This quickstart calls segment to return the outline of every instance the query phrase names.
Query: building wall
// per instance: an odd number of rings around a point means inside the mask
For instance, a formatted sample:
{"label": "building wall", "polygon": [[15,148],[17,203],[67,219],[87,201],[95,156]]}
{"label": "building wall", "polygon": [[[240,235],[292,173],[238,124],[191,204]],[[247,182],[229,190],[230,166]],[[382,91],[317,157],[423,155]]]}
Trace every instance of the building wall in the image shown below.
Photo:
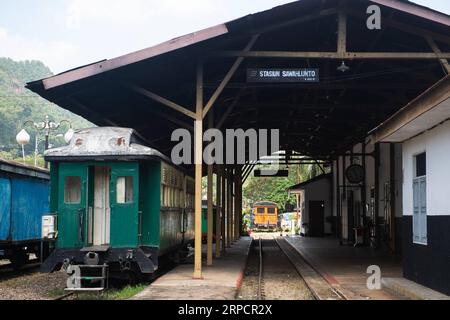
{"label": "building wall", "polygon": [[[324,201],[325,205],[324,212],[325,210],[324,232],[327,234],[331,234],[332,226],[327,220],[328,217],[331,217],[332,213],[332,179],[325,178],[320,180],[313,182],[304,187],[304,210],[302,216],[302,220],[301,224],[308,223],[310,222],[309,203],[311,201]],[[301,232],[305,233],[304,228]]]}
{"label": "building wall", "polygon": [[[375,146],[368,137],[364,148],[363,143],[356,144],[348,153],[346,157],[340,156],[333,164],[334,173],[333,180],[334,185],[332,189],[333,207],[333,216],[337,216],[340,211],[341,236],[343,241],[352,240],[353,230],[348,229],[349,214],[349,210],[347,201],[348,191],[353,191],[354,202],[358,208],[354,208],[369,217],[372,209],[376,207],[376,203],[371,202],[371,191],[375,189],[375,157],[371,156],[375,151]],[[390,242],[387,247],[400,253],[402,248],[401,244],[402,204],[402,146],[399,144],[395,146],[395,199],[396,215],[394,231],[395,241]],[[390,182],[391,176],[390,163],[391,149],[390,144],[380,144],[380,148],[379,186],[378,210],[377,214],[381,221],[385,216],[385,208],[387,207],[384,195],[385,184]],[[345,170],[352,164],[360,164],[366,167],[365,187],[361,188],[351,185],[345,177]],[[343,192],[342,185],[346,186],[347,194]],[[364,151],[367,155],[364,159],[361,155]],[[354,157],[350,157],[350,151],[353,151]],[[343,169],[342,163],[346,163]],[[339,184],[339,193],[337,188]],[[362,224],[362,218],[359,223]]]}
{"label": "building wall", "polygon": [[[450,123],[447,122],[431,130],[404,143],[403,149],[403,254],[404,274],[406,278],[450,295],[450,200],[448,188],[450,177],[450,171],[446,166],[450,161]],[[426,151],[427,187],[427,231],[428,241],[427,245],[413,244],[413,189],[414,167],[414,156]]]}

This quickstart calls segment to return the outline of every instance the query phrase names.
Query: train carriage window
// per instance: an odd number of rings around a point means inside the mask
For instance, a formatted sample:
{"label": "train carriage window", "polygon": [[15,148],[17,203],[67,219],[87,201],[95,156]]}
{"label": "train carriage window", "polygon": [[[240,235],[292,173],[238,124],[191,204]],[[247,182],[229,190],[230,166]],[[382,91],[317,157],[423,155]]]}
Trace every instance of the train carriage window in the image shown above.
{"label": "train carriage window", "polygon": [[273,214],[271,215],[275,214],[275,208],[268,208],[268,214]]}
{"label": "train carriage window", "polygon": [[132,203],[133,201],[133,178],[131,177],[118,177],[117,180],[116,185],[117,203],[120,204]]}
{"label": "train carriage window", "polygon": [[265,208],[257,208],[257,213],[260,214],[264,214],[265,212]]}
{"label": "train carriage window", "polygon": [[64,186],[64,202],[67,204],[77,204],[81,203],[81,177],[65,177]]}

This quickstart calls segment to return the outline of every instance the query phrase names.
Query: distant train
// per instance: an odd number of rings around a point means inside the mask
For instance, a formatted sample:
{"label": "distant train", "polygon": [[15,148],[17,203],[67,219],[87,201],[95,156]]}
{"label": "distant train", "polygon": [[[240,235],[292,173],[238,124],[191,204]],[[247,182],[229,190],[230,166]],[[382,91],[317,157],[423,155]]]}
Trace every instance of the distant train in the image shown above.
{"label": "distant train", "polygon": [[47,248],[41,247],[41,225],[42,215],[49,213],[49,202],[50,176],[47,170],[37,168],[20,164],[20,163],[8,161],[0,159],[0,259],[9,259],[14,269],[18,269],[28,262],[30,254],[34,254],[41,259],[41,248],[44,255],[48,252]]}
{"label": "distant train", "polygon": [[276,230],[278,227],[278,206],[276,203],[268,201],[262,201],[260,202],[256,202],[253,207],[253,225],[254,229],[261,230]]}
{"label": "distant train", "polygon": [[[208,228],[208,201],[206,200],[202,200],[202,242],[205,243],[207,242]],[[213,204],[213,240],[215,243],[216,239],[216,208]]]}
{"label": "distant train", "polygon": [[51,211],[54,215],[47,217],[49,221],[54,221],[54,225],[49,227],[50,232],[42,236],[50,241],[53,237],[55,249],[42,266],[42,272],[52,272],[63,267],[67,270],[70,266],[85,267],[107,267],[110,276],[118,277],[134,275],[153,275],[159,266],[161,257],[176,257],[180,251],[186,251],[187,246],[194,241],[194,180],[159,152],[142,145],[132,129],[111,127],[79,130],[74,136],[68,146],[47,151],[45,157],[51,164]]}

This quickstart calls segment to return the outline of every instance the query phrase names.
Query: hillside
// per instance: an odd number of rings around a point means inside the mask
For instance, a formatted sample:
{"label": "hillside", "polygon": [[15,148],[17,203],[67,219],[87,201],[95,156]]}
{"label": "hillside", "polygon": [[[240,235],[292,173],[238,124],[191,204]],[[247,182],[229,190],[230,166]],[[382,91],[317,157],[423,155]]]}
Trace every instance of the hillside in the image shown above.
{"label": "hillside", "polygon": [[[7,158],[11,160],[20,158],[21,154],[20,148],[15,140],[17,133],[23,128],[23,123],[28,120],[32,120],[36,122],[40,122],[44,120],[46,115],[49,115],[50,119],[55,121],[68,120],[72,123],[73,128],[76,129],[92,126],[89,122],[41,98],[24,87],[26,83],[32,81],[47,77],[52,75],[51,70],[39,61],[22,61],[18,62],[7,58],[0,58],[0,157]],[[26,129],[31,136],[32,143],[26,146],[26,154],[31,155],[34,151],[34,142],[36,132],[33,127],[27,126]],[[60,133],[65,133],[68,128],[66,124],[60,130],[55,133],[50,142],[55,147],[64,144],[64,140],[60,137],[54,137]],[[40,146],[39,151],[42,155],[43,149],[43,142]]]}

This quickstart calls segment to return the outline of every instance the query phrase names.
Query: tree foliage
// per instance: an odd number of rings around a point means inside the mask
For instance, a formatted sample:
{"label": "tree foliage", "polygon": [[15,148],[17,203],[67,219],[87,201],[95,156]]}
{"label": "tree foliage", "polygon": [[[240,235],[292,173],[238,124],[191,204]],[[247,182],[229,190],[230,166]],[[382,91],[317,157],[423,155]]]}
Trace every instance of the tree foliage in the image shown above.
{"label": "tree foliage", "polygon": [[[22,153],[20,147],[15,140],[17,133],[24,128],[24,121],[31,120],[37,122],[43,122],[47,114],[52,121],[70,120],[74,129],[79,129],[92,126],[92,124],[82,118],[71,113],[41,98],[24,87],[26,83],[51,76],[52,74],[49,68],[39,61],[22,61],[18,62],[7,58],[0,58],[0,157],[6,158],[12,160],[22,160]],[[25,146],[25,151],[27,156],[31,155],[31,164],[34,164],[34,155],[36,131],[33,127],[27,126],[25,128],[31,137],[31,141],[29,145]],[[63,145],[65,141],[60,137],[56,137],[57,134],[63,134],[68,130],[68,125],[64,125],[50,137],[50,144],[55,147]],[[40,143],[38,150],[41,156],[44,150],[44,143]],[[41,132],[38,139],[44,139]],[[39,164],[43,163],[42,159],[38,159]]]}
{"label": "tree foliage", "polygon": [[265,177],[263,178],[255,177],[251,174],[244,186],[244,206],[249,207],[253,206],[254,203],[258,201],[272,201],[278,204],[280,209],[285,209],[287,205],[295,205],[297,200],[293,197],[289,197],[288,188],[295,185],[309,180],[323,173],[322,172],[318,165],[297,165],[289,167],[289,177],[283,178],[269,178]]}

